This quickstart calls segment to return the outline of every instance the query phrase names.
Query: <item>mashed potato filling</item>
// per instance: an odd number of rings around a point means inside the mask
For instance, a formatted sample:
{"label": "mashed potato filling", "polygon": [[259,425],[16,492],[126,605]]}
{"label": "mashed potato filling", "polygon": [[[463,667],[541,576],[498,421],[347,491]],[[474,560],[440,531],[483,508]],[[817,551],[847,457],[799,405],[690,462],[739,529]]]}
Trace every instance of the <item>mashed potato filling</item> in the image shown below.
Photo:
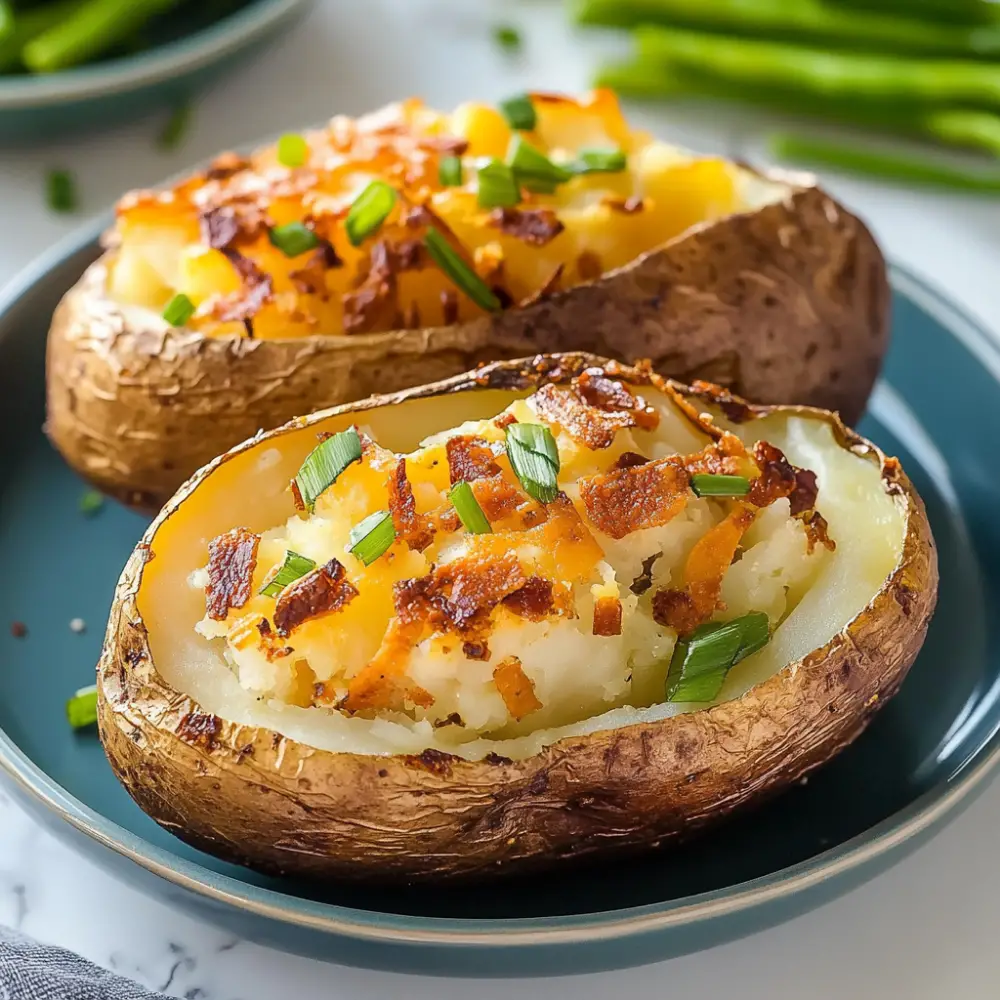
{"label": "mashed potato filling", "polygon": [[[838,446],[825,423],[799,418],[764,418],[722,432],[658,389],[639,394],[595,369],[568,387],[549,386],[486,416],[426,437],[404,454],[386,448],[377,418],[355,429],[361,457],[349,462],[306,510],[293,508],[295,489],[284,494],[284,522],[236,529],[202,541],[202,565],[189,563],[187,590],[208,611],[161,669],[168,681],[226,719],[268,726],[315,747],[362,752],[417,752],[431,745],[477,759],[489,752],[525,756],[557,738],[706,707],[668,697],[668,673],[678,640],[691,642],[698,629],[753,614],[766,616],[767,642],[723,673],[715,700],[733,699],[795,659],[822,645],[867,604],[899,559],[903,525],[872,464]],[[539,501],[510,440],[517,424],[549,433],[558,456],[554,495]],[[387,546],[369,561],[358,557],[351,531],[380,511],[392,521]],[[456,482],[468,484],[492,530],[470,532],[452,502]],[[698,495],[699,475],[748,480],[744,495]],[[292,552],[314,568],[281,587],[269,584]],[[241,488],[252,492],[254,476],[270,479],[282,456],[266,448]]]}

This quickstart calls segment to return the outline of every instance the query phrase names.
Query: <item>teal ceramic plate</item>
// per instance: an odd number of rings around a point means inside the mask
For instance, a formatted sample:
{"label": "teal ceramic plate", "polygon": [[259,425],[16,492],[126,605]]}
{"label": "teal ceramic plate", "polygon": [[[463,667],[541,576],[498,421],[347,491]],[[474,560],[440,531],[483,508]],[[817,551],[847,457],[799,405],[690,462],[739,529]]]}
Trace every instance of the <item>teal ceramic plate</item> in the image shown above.
{"label": "teal ceramic plate", "polygon": [[[894,343],[863,430],[902,461],[925,499],[940,550],[941,598],[926,644],[901,691],[859,741],[800,787],[680,849],[551,876],[481,888],[371,890],[274,880],[221,863],[182,844],[144,817],[116,782],[93,736],[73,736],[63,717],[66,694],[91,681],[116,578],[145,521],[110,503],[90,520],[77,509],[83,488],[42,437],[44,340],[48,319],[58,299],[97,252],[96,229],[37,264],[0,297],[0,763],[16,795],[41,821],[100,864],[149,893],[260,942],[341,962],[401,971],[486,975],[585,972],[657,960],[716,944],[789,918],[873,876],[925,838],[972,799],[1000,758],[1000,617],[987,609],[1000,607],[1000,484],[993,468],[1000,431],[1000,351],[962,314],[908,273],[894,271]],[[6,626],[13,619],[27,623],[29,635],[16,640]],[[75,635],[67,625],[74,616],[86,620],[87,632]]]}
{"label": "teal ceramic plate", "polygon": [[0,76],[0,142],[51,139],[77,131],[119,123],[143,115],[156,108],[196,96],[212,80],[242,57],[248,56],[290,24],[296,14],[306,9],[311,0],[253,0],[233,13],[203,28],[197,10],[175,16],[159,30],[166,35],[162,44],[136,54],[57,73],[35,76],[26,75]]}

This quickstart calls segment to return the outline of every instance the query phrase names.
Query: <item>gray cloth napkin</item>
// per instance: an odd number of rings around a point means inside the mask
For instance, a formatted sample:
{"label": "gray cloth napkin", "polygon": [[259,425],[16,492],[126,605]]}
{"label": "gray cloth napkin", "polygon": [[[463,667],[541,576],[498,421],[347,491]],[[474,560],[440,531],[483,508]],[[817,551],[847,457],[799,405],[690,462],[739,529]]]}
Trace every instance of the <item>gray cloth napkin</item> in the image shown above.
{"label": "gray cloth napkin", "polygon": [[164,1000],[163,994],[147,991],[137,984],[96,966],[77,955],[60,948],[38,943],[4,927],[0,927],[0,1000]]}

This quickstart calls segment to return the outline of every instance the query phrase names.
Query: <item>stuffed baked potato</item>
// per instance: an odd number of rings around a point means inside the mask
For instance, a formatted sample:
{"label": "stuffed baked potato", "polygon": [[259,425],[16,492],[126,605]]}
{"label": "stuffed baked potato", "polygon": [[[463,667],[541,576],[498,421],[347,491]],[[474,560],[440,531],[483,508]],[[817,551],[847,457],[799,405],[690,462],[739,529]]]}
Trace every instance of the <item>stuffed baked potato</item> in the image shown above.
{"label": "stuffed baked potato", "polygon": [[231,154],[169,189],[129,194],[120,202],[106,252],[67,295],[53,319],[48,355],[48,433],[68,462],[100,488],[134,505],[156,509],[199,466],[251,434],[317,408],[450,376],[484,361],[576,348],[626,360],[649,357],[658,371],[684,378],[709,378],[759,402],[811,403],[841,412],[849,422],[860,415],[886,346],[888,290],[883,259],[866,228],[803,175],[765,174],[714,157],[696,157],[630,129],[609,91],[580,100],[537,93],[497,108],[470,103],[444,115],[411,100],[355,121],[335,117],[326,129],[284,139],[246,159]]}
{"label": "stuffed baked potato", "polygon": [[667,841],[792,783],[850,742],[899,686],[921,645],[936,598],[937,560],[924,508],[900,466],[826,412],[800,407],[753,407],[707,383],[690,388],[589,355],[494,364],[448,381],[321,412],[255,437],[202,469],[165,507],[135,551],[119,582],[98,674],[100,732],[109,760],[130,794],[155,820],[199,848],[265,870],[353,878],[429,877],[489,873]]}

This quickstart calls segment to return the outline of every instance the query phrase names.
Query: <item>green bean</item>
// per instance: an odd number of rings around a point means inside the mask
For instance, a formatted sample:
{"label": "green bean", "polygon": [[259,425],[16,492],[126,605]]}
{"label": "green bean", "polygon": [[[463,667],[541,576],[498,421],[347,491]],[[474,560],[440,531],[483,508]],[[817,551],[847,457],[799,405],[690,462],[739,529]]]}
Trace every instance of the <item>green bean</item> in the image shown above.
{"label": "green bean", "polygon": [[771,136],[768,147],[774,156],[781,159],[800,161],[894,181],[904,181],[929,186],[967,191],[1000,193],[1000,171],[992,173],[975,172],[944,164],[929,163],[913,156],[850,146],[824,140],[782,133]]}
{"label": "green bean", "polygon": [[15,11],[9,32],[4,33],[0,32],[0,72],[21,68],[22,48],[33,38],[55,26],[75,12],[86,0],[62,0],[24,11]]}
{"label": "green bean", "polygon": [[64,69],[87,61],[111,49],[154,16],[178,4],[181,0],[85,0],[75,12],[33,39],[24,46],[22,58],[26,66],[34,72],[49,72]]}
{"label": "green bean", "polygon": [[797,41],[841,48],[880,51],[884,53],[909,53],[966,56],[986,56],[1000,52],[1000,29],[943,25],[830,5],[822,0],[726,0],[580,0],[574,14],[581,23],[630,26],[646,23],[659,23],[727,34]]}
{"label": "green bean", "polygon": [[827,51],[774,42],[753,41],[685,31],[646,26],[636,29],[639,60],[705,73],[734,87],[779,90],[831,100],[906,106],[972,106],[1000,108],[1000,66],[976,62],[929,60]]}

